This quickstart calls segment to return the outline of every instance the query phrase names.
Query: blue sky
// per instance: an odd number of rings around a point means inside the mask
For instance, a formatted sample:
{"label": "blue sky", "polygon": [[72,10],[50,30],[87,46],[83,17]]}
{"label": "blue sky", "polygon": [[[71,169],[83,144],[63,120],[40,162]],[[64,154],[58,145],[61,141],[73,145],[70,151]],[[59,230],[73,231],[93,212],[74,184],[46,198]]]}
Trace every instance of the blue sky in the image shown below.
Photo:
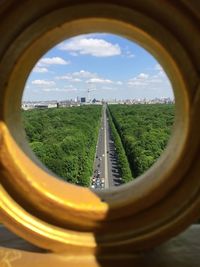
{"label": "blue sky", "polygon": [[151,99],[157,97],[168,97],[173,98],[173,92],[169,81],[161,66],[148,52],[138,45],[124,38],[115,35],[103,33],[93,33],[95,34],[80,35],[62,42],[47,52],[37,63],[30,74],[26,84],[23,96],[23,100],[28,101],[61,100],[72,99],[79,97],[87,96],[87,90],[90,89],[90,97],[100,99],[133,99],[144,98]]}

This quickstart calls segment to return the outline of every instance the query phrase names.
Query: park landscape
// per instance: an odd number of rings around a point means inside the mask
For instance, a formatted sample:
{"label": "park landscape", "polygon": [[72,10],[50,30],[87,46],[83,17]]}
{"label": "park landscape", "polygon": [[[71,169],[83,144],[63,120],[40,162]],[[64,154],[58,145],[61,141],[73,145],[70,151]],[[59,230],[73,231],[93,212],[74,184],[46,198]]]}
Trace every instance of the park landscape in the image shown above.
{"label": "park landscape", "polygon": [[92,33],[72,37],[58,44],[46,53],[35,65],[27,80],[22,100],[22,118],[29,146],[41,162],[60,179],[77,185],[99,190],[113,188],[132,181],[142,175],[155,163],[166,147],[172,131],[174,119],[175,105],[173,91],[169,80],[162,67],[152,55],[132,41],[117,35],[106,33]]}
{"label": "park landscape", "polygon": [[[118,177],[120,177],[120,184],[129,182],[137,178],[151,167],[162,153],[168,142],[172,130],[174,119],[174,104],[146,104],[124,105],[105,105],[85,105],[77,107],[56,108],[48,109],[36,109],[22,112],[24,127],[26,132],[28,143],[35,154],[46,167],[63,180],[78,185],[88,187],[92,185],[92,180],[95,175],[95,161],[101,159],[103,164],[102,156],[106,153],[113,155],[108,147],[104,154],[97,156],[97,149],[98,145],[103,146],[98,140],[100,133],[103,114],[105,108],[106,118],[108,122],[108,128],[112,141],[107,141],[114,143]],[[103,179],[105,175],[104,171],[99,171],[99,178]],[[106,187],[102,186],[97,189],[103,189]]]}

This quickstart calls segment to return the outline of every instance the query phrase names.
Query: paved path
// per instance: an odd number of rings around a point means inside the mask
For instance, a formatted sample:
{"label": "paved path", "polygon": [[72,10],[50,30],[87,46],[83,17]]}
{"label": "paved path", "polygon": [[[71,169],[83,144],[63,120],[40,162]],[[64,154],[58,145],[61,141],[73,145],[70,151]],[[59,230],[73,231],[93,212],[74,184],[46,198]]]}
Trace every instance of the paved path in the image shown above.
{"label": "paved path", "polygon": [[97,144],[96,155],[94,165],[94,171],[91,183],[91,187],[95,189],[107,189],[111,187],[120,185],[122,182],[122,180],[119,174],[118,161],[118,157],[116,151],[115,145],[113,140],[111,130],[109,124],[108,118],[106,112],[106,105],[104,105],[103,108],[102,113],[101,126],[99,131],[99,135]]}

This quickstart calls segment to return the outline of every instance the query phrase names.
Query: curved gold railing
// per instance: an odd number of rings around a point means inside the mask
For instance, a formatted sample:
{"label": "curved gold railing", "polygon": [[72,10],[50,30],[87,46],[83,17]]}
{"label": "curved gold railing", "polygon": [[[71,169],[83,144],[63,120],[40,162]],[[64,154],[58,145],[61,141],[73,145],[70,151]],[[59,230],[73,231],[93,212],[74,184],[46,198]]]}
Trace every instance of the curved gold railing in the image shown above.
{"label": "curved gold railing", "polygon": [[[0,88],[1,92],[0,107],[0,219],[7,227],[20,236],[38,246],[54,252],[64,252],[70,255],[89,255],[93,257],[101,257],[115,253],[128,253],[148,249],[157,245],[182,231],[200,216],[200,200],[199,196],[200,182],[199,178],[200,166],[199,148],[200,144],[200,94],[199,79],[200,57],[199,49],[200,37],[198,25],[200,11],[198,1],[189,1],[179,0],[175,2],[158,0],[153,1],[121,0],[93,1],[89,0],[81,1],[52,0],[46,1],[32,0],[23,0],[18,3],[12,0],[2,1],[0,12]],[[139,179],[132,183],[110,191],[96,194],[88,189],[78,187],[58,180],[39,166],[27,145],[25,139],[25,134],[21,127],[20,108],[21,98],[25,82],[31,69],[40,57],[50,48],[64,39],[76,35],[91,32],[108,32],[121,35],[137,42],[154,55],[163,66],[171,81],[174,91],[176,102],[176,117],[175,128],[166,151],[155,165]]]}

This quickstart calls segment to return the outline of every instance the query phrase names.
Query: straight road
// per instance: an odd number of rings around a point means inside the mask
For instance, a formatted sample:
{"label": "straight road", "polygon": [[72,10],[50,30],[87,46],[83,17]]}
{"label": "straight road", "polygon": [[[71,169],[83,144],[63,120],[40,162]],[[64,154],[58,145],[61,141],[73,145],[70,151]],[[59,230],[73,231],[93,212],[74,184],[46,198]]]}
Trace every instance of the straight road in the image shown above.
{"label": "straight road", "polygon": [[117,186],[121,184],[122,182],[119,172],[118,158],[114,142],[109,124],[109,120],[107,116],[106,110],[107,108],[105,104],[103,107],[102,113],[101,126],[99,132],[98,140],[97,144],[95,160],[94,165],[94,171],[93,176],[91,182],[91,187],[95,189],[108,189],[111,187]]}

